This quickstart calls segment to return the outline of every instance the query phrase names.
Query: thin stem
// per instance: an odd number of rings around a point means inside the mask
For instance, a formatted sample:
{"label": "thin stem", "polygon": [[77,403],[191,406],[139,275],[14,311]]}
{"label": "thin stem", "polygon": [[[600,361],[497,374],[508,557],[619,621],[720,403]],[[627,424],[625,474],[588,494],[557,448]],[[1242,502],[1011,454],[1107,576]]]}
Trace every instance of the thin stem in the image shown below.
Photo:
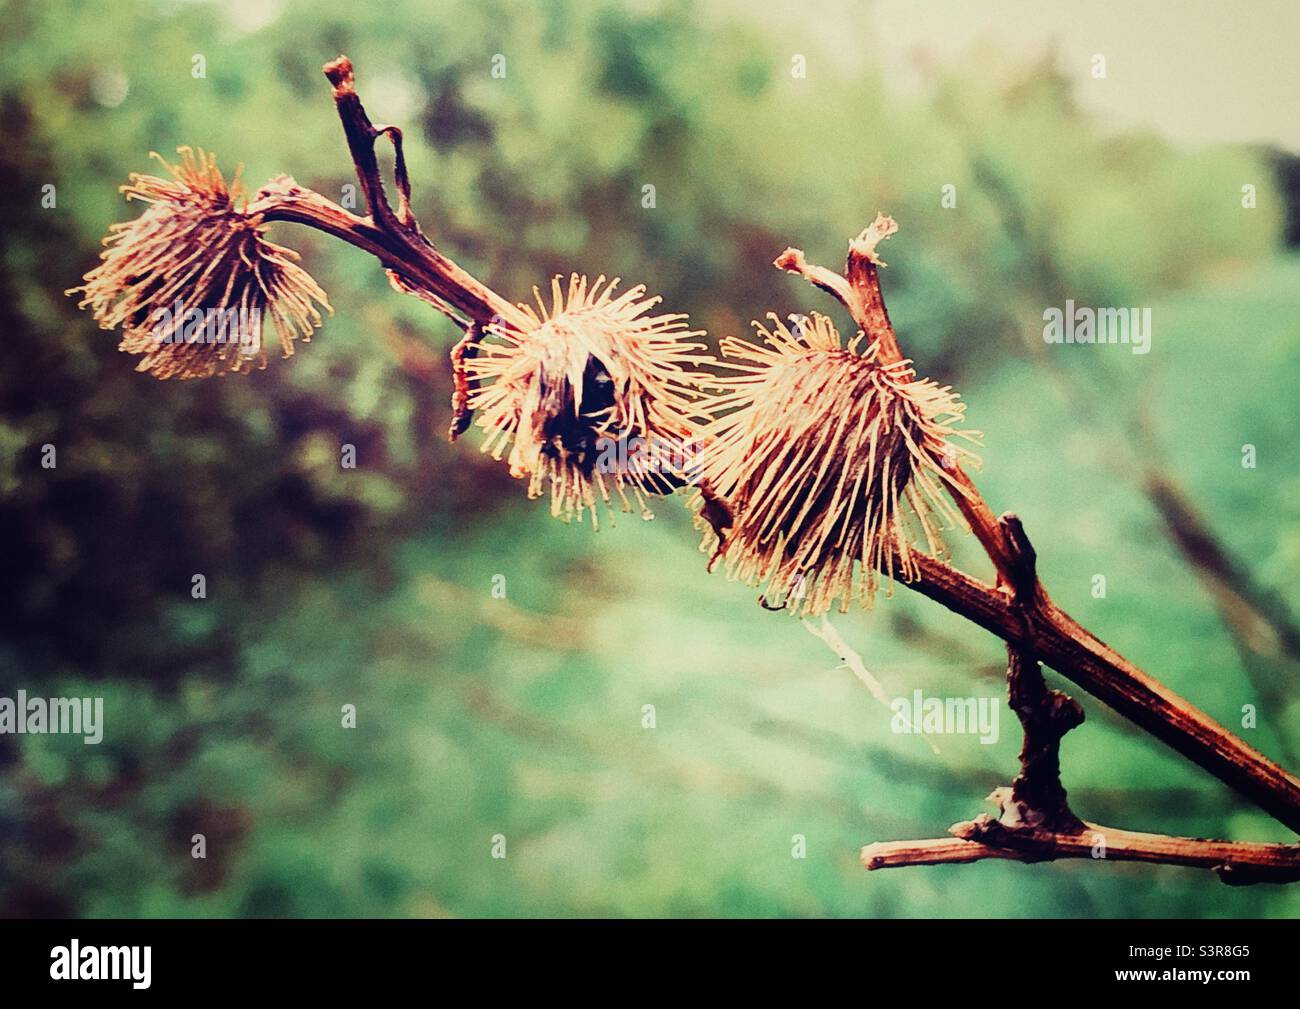
{"label": "thin stem", "polygon": [[[1060,859],[1094,859],[1100,861],[1133,861],[1213,869],[1224,882],[1238,885],[1262,882],[1286,883],[1300,880],[1300,845],[1283,845],[1196,839],[1135,832],[1088,823],[1076,834],[1031,829],[990,831],[987,823],[979,820],[958,823],[949,828],[954,837],[911,841],[883,842],[866,845],[861,852],[862,863],[869,870],[921,865],[964,864],[991,858],[1027,862],[1050,861]],[[999,842],[989,843],[994,835]]]}
{"label": "thin stem", "polygon": [[[944,484],[996,568],[998,586],[987,586],[932,556],[913,554],[919,574],[908,586],[1030,653],[1263,808],[1293,831],[1300,832],[1300,781],[1113,650],[1054,605],[1024,555],[1033,551],[1015,515],[994,519],[992,510],[961,467],[955,466]],[[773,265],[798,274],[840,300],[870,339],[880,341],[883,355],[889,360],[904,360],[880,293],[878,243],[898,230],[891,218],[881,215],[850,244],[845,276],[809,263],[799,249],[787,248]]]}
{"label": "thin stem", "polygon": [[931,557],[917,555],[918,577],[908,587],[938,602],[1008,642],[1031,649],[1044,662],[1143,729],[1156,737],[1274,816],[1292,830],[1300,833],[1300,781],[1095,637],[1057,607],[1041,589],[1027,612],[1016,607],[1007,594]]}
{"label": "thin stem", "polygon": [[[352,64],[345,55],[325,65],[324,72],[333,87],[334,99],[371,217],[357,218],[319,197],[282,210],[286,217],[317,226],[365,248],[380,257],[389,268],[415,282],[483,327],[489,325],[495,317],[517,321],[518,309],[444,255],[424,236],[409,209],[410,190],[401,143],[401,132],[395,127],[376,128],[370,121],[355,90]],[[396,155],[396,177],[401,198],[400,214],[394,212],[388,202],[374,149],[375,140],[385,134],[394,144]],[[337,212],[347,215],[340,220]]]}
{"label": "thin stem", "polygon": [[[1023,664],[1041,660],[1263,808],[1291,829],[1300,832],[1300,782],[1095,637],[1053,604],[1025,557],[1033,552],[1015,516],[996,517],[965,471],[954,465],[946,487],[996,568],[997,586],[987,585],[935,558],[914,554],[918,575],[908,586],[1004,639]],[[370,214],[362,218],[283,177],[262,190],[249,210],[266,218],[305,224],[340,238],[380,259],[399,289],[421,296],[468,330],[458,349],[455,430],[466,424],[469,387],[461,384],[464,358],[473,352],[475,341],[493,322],[527,325],[516,307],[441,254],[422,232],[413,215],[400,129],[372,125],[356,93],[351,62],[344,56],[324,66]],[[850,244],[844,275],[807,263],[801,250],[787,248],[775,265],[799,274],[840,300],[875,343],[882,363],[905,362],[880,289],[878,244],[898,229],[893,220],[881,215]],[[972,820],[983,840],[949,839],[870,846],[869,867],[939,861],[971,861],[989,857],[1031,860],[1092,854],[1082,835]],[[1255,870],[1280,878],[1296,870],[1295,846],[1239,844],[1137,834],[1085,825],[1088,831],[1105,833],[1111,859],[1217,866],[1247,882]],[[393,143],[399,207],[395,212],[388,202],[373,145],[383,135]],[[726,503],[705,490],[706,517],[720,530],[731,524]],[[1032,693],[1040,704],[1037,682],[1022,681],[1018,689]]]}
{"label": "thin stem", "polygon": [[[844,275],[807,262],[804,251],[789,247],[773,262],[777,268],[799,275],[840,301],[866,336],[877,345],[878,360],[884,365],[906,360],[886,308],[879,280],[879,268],[885,266],[878,253],[879,243],[897,232],[898,226],[892,218],[879,213],[874,221],[850,242]],[[960,465],[955,462],[947,469],[952,482],[943,481],[960,512],[994,564],[1001,582],[1009,577],[1010,558],[994,513]]]}

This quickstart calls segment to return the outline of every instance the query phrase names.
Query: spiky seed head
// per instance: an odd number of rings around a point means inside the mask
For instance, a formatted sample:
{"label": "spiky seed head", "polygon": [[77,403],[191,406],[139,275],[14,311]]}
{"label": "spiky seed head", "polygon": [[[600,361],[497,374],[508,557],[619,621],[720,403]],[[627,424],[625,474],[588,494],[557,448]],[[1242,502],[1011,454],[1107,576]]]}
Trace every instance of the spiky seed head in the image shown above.
{"label": "spiky seed head", "polygon": [[701,398],[699,365],[712,360],[694,340],[705,334],[689,329],[685,314],[649,314],[661,299],[647,298],[640,284],[616,296],[618,281],[599,276],[593,283],[574,273],[564,287],[559,276],[552,279],[550,306],[535,287],[536,308],[521,304],[509,319],[495,319],[477,356],[465,364],[475,387],[468,404],[477,414],[476,423],[486,434],[482,450],[499,459],[507,452],[511,475],[527,479],[530,498],[550,494],[552,514],[569,520],[590,513],[593,527],[598,525],[597,503],[612,507],[615,497],[623,511],[631,511],[634,503],[650,519],[647,494],[664,493],[683,482],[683,471],[692,464],[702,420],[696,405]]}
{"label": "spiky seed head", "polygon": [[915,577],[918,537],[932,555],[944,552],[940,529],[964,522],[944,491],[957,460],[976,458],[952,437],[978,441],[978,433],[957,430],[965,407],[951,389],[914,377],[908,362],[881,364],[875,343],[861,351],[861,332],[846,348],[830,319],[815,314],[788,327],[773,314],[771,328],[754,323],[763,345],[734,338],[723,339],[721,349],[736,374],[716,380],[721,391],[705,406],[716,419],[708,426],[701,474],[713,494],[729,500],[731,526],[715,549],[732,578],[763,587],[765,603],[801,615],[822,615],[835,604],[844,612],[854,600],[869,607],[877,590],[882,567],[888,576]]}
{"label": "spiky seed head", "polygon": [[141,356],[137,369],[162,379],[206,377],[225,371],[237,372],[265,366],[264,315],[272,316],[284,357],[292,356],[295,338],[309,339],[322,320],[317,305],[331,312],[325,292],[297,263],[297,253],[266,240],[263,216],[249,213],[238,170],[228,186],[212,154],[182,146],[176,166],[154,154],[171,178],[134,173],[122,190],[128,199],[151,204],[138,219],[112,225],[100,264],[84,276],[84,285],[67,292],[82,295],[80,306],[89,306],[102,329],[123,328],[119,350]]}

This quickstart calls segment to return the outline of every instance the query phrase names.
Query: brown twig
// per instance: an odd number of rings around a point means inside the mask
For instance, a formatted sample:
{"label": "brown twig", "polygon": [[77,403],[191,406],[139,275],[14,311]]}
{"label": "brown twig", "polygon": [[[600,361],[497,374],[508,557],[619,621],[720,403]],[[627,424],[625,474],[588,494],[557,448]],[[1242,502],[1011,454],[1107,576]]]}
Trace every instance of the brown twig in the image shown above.
{"label": "brown twig", "polygon": [[[1001,818],[1004,824],[1072,834],[1082,829],[1082,822],[1070,809],[1060,775],[1059,747],[1065,734],[1085,721],[1083,707],[1060,691],[1048,690],[1035,652],[1020,645],[1008,644],[1008,703],[1022,725],[1023,743],[1019,758],[1021,769],[1011,786],[1009,800]],[[1034,603],[1037,593],[1036,553],[1016,515],[1004,515],[1000,521],[1011,562],[1012,580],[1010,585],[1013,604],[1023,610]]]}
{"label": "brown twig", "polygon": [[[370,212],[370,221],[399,253],[395,272],[422,286],[472,320],[486,326],[495,315],[512,318],[517,312],[512,305],[440,253],[424,235],[409,209],[410,188],[401,147],[401,132],[395,127],[376,128],[370,121],[355,90],[353,67],[347,56],[340,56],[322,69],[331,84],[336,106]],[[395,176],[401,199],[400,211],[395,214],[388,202],[373,146],[380,136],[388,136],[393,142],[396,154]]]}
{"label": "brown twig", "polygon": [[1037,829],[1009,830],[986,818],[954,824],[950,829],[951,837],[913,841],[879,842],[863,847],[860,859],[868,870],[924,865],[973,863],[987,858],[1031,862],[1086,858],[1101,861],[1133,861],[1213,869],[1223,882],[1240,885],[1264,882],[1287,883],[1300,880],[1300,845],[1285,845],[1218,841],[1139,833],[1084,822],[1079,832],[1061,833]]}
{"label": "brown twig", "polygon": [[[1256,803],[1295,832],[1300,832],[1300,781],[1114,651],[1055,606],[1037,576],[1033,549],[1017,517],[1009,514],[998,519],[964,471],[954,463],[947,489],[995,567],[998,584],[989,587],[935,557],[918,556],[918,574],[909,586],[1001,637],[1008,643],[1010,696],[1026,734],[1021,773],[1007,796],[1013,811],[987,834],[1004,844],[1005,835],[1035,832],[1037,854],[1044,838],[1074,838],[1080,822],[1069,809],[1059,778],[1059,737],[1082,720],[1082,710],[1062,694],[1047,690],[1037,664],[1041,660]],[[775,260],[776,267],[798,274],[841,301],[869,339],[878,342],[883,361],[905,360],[885,307],[879,283],[878,243],[898,230],[891,218],[881,215],[851,243],[844,276],[808,262],[801,250],[790,248]],[[920,858],[959,861],[1008,856],[982,854],[945,840],[926,843]],[[1191,857],[1178,847],[1186,839],[1166,838],[1143,845],[1133,842],[1130,857],[1150,861],[1173,845],[1173,858]],[[1248,856],[1272,857],[1276,846],[1248,846]],[[1221,852],[1229,842],[1205,842]],[[903,855],[893,853],[888,864],[899,864]],[[1126,839],[1157,837],[1125,834]],[[1254,881],[1239,874],[1234,881]]]}
{"label": "brown twig", "polygon": [[[1018,803],[1015,826],[986,817],[961,831],[981,839],[910,842],[869,848],[871,867],[936,861],[970,861],[990,857],[1026,860],[1079,856],[1082,842],[1060,786],[1056,750],[1061,735],[1077,721],[1070,701],[1043,685],[1037,662],[1043,661],[1261,807],[1293,830],[1300,831],[1300,782],[1096,638],[1053,604],[1033,570],[1031,547],[1014,515],[999,520],[957,463],[948,469],[948,490],[996,568],[997,584],[989,586],[934,557],[916,555],[917,576],[909,586],[1004,639],[1009,647],[1010,695],[1027,733],[1021,773],[1007,798]],[[439,252],[422,231],[413,214],[400,129],[372,124],[357,95],[350,60],[341,56],[324,67],[370,213],[363,218],[282,176],[260,191],[248,210],[266,219],[303,223],[345,240],[380,259],[398,289],[421,297],[467,330],[452,356],[456,385],[452,437],[467,427],[469,387],[463,364],[492,325],[527,323],[515,307]],[[883,363],[904,361],[879,285],[878,243],[898,229],[891,219],[881,215],[850,244],[844,275],[807,263],[802,252],[789,248],[775,263],[836,296],[879,348]],[[1215,866],[1238,881],[1282,877],[1296,868],[1294,846],[1235,844],[1127,833],[1082,825],[1107,836],[1111,858]],[[388,202],[374,147],[381,136],[393,143],[399,205],[396,212]],[[724,530],[730,520],[726,502],[706,495],[706,518]],[[1040,817],[1056,831],[1021,823],[1027,810]]]}
{"label": "brown twig", "polygon": [[[878,244],[898,231],[897,223],[887,215],[877,214],[876,220],[849,243],[844,276],[825,268],[808,263],[802,249],[788,248],[773,262],[777,268],[800,275],[841,302],[868,338],[878,344],[878,356],[883,365],[906,360],[887,312],[879,282],[879,268],[886,265],[878,254]],[[958,462],[954,460],[948,470],[947,486],[955,503],[995,566],[1000,582],[1009,576],[1010,561],[1000,528],[994,514]]]}
{"label": "brown twig", "polygon": [[[1084,823],[1071,811],[1060,777],[1059,747],[1062,737],[1085,719],[1082,708],[1064,693],[1048,689],[1032,649],[1008,642],[1008,692],[1010,706],[1020,720],[1024,734],[1019,773],[1009,788],[999,788],[989,798],[1000,805],[997,818],[986,815],[953,825],[949,832],[956,838],[881,843],[865,846],[861,856],[866,869],[949,863],[968,863],[991,857],[1031,862],[1084,857],[1213,868],[1224,882],[1239,885],[1261,882],[1293,882],[1300,878],[1300,846],[1214,841],[1131,832]],[[1019,608],[1037,598],[1036,555],[1017,518],[1007,515],[1001,520],[1012,560],[1011,604]]]}
{"label": "brown twig", "polygon": [[1068,806],[1066,791],[1060,780],[1059,748],[1062,737],[1084,721],[1084,711],[1080,705],[1062,692],[1047,688],[1040,666],[1031,653],[1015,646],[1008,646],[1008,683],[1009,703],[1022,725],[1023,741],[1020,757],[1021,770],[1011,785],[1011,803],[1017,822],[1042,829],[1070,832],[1080,830],[1081,823]]}
{"label": "brown twig", "polygon": [[878,268],[887,265],[879,258],[878,247],[880,242],[897,232],[898,226],[892,218],[879,213],[875,220],[850,242],[844,275],[808,263],[802,250],[789,247],[773,262],[778,268],[801,275],[807,280],[840,300],[869,338],[879,343],[879,361],[886,365],[901,362],[904,358],[881,294],[878,277]]}
{"label": "brown twig", "polygon": [[[371,216],[361,217],[339,206],[329,199],[282,176],[259,190],[248,209],[249,213],[261,215],[266,221],[285,221],[306,225],[341,239],[371,254],[413,288],[437,298],[469,318],[490,321],[495,314],[511,319],[516,310],[500,297],[441,254],[420,234],[418,243],[408,234],[397,234],[384,230]],[[463,327],[465,320],[452,316]]]}
{"label": "brown twig", "polygon": [[[281,175],[257,193],[248,210],[268,221],[286,221],[307,225],[339,238],[375,256],[387,268],[395,289],[421,298],[449,317],[467,333],[452,354],[455,394],[451,441],[469,427],[468,399],[471,386],[463,363],[474,354],[475,346],[491,325],[502,323],[526,324],[516,307],[445,256],[425,236],[411,209],[411,190],[399,127],[372,124],[356,92],[352,63],[343,55],[322,68],[332,86],[334,99],[369,213],[365,218],[352,213],[323,196]],[[374,147],[380,137],[386,137],[394,147],[394,178],[400,199],[396,212],[389,203]]]}
{"label": "brown twig", "polygon": [[918,557],[919,576],[907,585],[1007,641],[1031,649],[1038,658],[1125,717],[1264,809],[1292,830],[1300,833],[1300,781],[1095,637],[1056,606],[1039,585],[1033,606],[1026,610],[1016,607],[1007,594],[933,558]]}

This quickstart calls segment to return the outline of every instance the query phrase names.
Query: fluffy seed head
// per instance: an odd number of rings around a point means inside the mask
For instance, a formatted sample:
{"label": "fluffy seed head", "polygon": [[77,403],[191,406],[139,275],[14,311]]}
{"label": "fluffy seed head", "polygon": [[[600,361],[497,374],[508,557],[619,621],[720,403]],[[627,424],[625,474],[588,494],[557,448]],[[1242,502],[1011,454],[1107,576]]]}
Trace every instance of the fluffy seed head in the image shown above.
{"label": "fluffy seed head", "polygon": [[879,567],[910,580],[916,574],[915,548],[920,537],[931,554],[942,554],[941,528],[964,523],[943,489],[958,461],[973,455],[950,440],[954,435],[976,442],[978,433],[956,430],[965,406],[949,388],[915,378],[908,363],[880,364],[875,343],[860,352],[861,332],[845,349],[831,320],[817,314],[797,321],[792,330],[771,314],[772,329],[754,323],[763,345],[727,337],[720,346],[737,375],[718,379],[722,391],[705,406],[717,418],[709,427],[702,474],[713,494],[729,500],[731,527],[717,547],[731,577],[764,588],[765,603],[802,615],[822,615],[837,601],[842,612],[855,600],[869,607],[879,584]]}
{"label": "fluffy seed head", "polygon": [[521,304],[510,319],[495,319],[477,356],[465,364],[476,385],[468,403],[477,413],[477,425],[486,432],[483,450],[500,459],[507,451],[511,475],[527,479],[530,498],[550,492],[552,514],[569,520],[590,511],[593,526],[598,525],[597,502],[611,505],[615,496],[625,512],[636,502],[644,518],[651,518],[645,495],[666,492],[682,483],[694,457],[701,419],[695,403],[700,399],[698,365],[710,361],[683,314],[648,314],[661,299],[647,298],[640,284],[615,297],[618,278],[607,282],[603,275],[591,283],[572,273],[566,289],[558,276],[552,280],[550,308],[535,287],[537,309]]}
{"label": "fluffy seed head", "polygon": [[181,147],[179,165],[171,165],[155,154],[171,178],[133,173],[122,190],[128,198],[151,204],[137,220],[112,225],[100,264],[84,276],[85,284],[68,292],[82,294],[81,307],[89,306],[102,329],[123,328],[120,350],[141,356],[138,369],[161,379],[207,377],[226,370],[237,372],[265,366],[266,356],[262,338],[265,313],[273,317],[284,357],[292,356],[295,338],[309,339],[322,320],[316,304],[331,312],[324,290],[297,264],[298,254],[265,239],[262,215],[249,213],[238,171],[228,186],[212,154]]}

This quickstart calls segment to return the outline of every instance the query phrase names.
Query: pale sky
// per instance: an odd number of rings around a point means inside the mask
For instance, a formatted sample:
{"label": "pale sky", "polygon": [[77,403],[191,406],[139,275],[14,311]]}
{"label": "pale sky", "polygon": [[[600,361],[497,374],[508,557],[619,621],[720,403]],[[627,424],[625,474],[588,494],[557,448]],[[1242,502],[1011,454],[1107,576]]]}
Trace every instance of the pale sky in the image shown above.
{"label": "pale sky", "polygon": [[[911,93],[920,85],[912,54],[919,49],[941,60],[988,39],[1011,60],[1038,56],[1050,48],[1059,54],[1058,66],[1080,82],[1076,93],[1082,105],[1117,126],[1148,125],[1173,139],[1194,142],[1265,141],[1300,152],[1300,0],[986,0],[749,0],[744,4],[752,16],[765,20],[779,18],[793,47],[804,33],[840,60],[862,59],[864,48],[883,60],[889,87]],[[1091,58],[1097,53],[1106,55],[1106,80],[1090,78]]]}

